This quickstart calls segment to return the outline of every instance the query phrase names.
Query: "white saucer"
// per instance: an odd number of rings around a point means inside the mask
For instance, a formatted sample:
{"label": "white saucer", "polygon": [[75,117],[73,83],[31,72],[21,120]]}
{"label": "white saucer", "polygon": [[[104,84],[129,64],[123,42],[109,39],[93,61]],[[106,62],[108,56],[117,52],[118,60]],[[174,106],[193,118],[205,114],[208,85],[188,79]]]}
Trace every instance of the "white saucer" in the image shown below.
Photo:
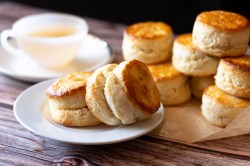
{"label": "white saucer", "polygon": [[36,84],[29,88],[24,91],[16,100],[14,104],[14,113],[16,118],[24,127],[33,132],[41,136],[60,141],[69,143],[90,145],[105,144],[115,143],[124,141],[136,138],[145,134],[149,132],[159,125],[163,119],[164,109],[162,104],[156,113],[152,115],[150,119],[138,122],[131,125],[119,126],[109,126],[104,124],[96,126],[79,128],[73,127],[66,127],[53,122],[50,116],[48,105],[45,95],[45,91],[56,79],[52,79]]}
{"label": "white saucer", "polygon": [[65,75],[72,72],[79,71],[91,71],[99,67],[109,63],[113,61],[114,55],[110,46],[104,41],[92,35],[88,35],[79,54],[77,55],[76,59],[72,62],[65,68],[58,70],[46,69],[28,61],[25,57],[21,56],[13,56],[8,53],[0,46],[0,72],[13,78],[25,81],[32,82],[36,82]]}

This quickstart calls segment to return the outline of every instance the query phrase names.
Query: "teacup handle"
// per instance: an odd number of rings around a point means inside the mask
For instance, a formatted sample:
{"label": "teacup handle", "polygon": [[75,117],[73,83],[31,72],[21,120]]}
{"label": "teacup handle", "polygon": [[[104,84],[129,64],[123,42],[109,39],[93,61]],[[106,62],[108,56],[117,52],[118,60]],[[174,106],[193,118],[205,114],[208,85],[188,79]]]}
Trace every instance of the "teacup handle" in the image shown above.
{"label": "teacup handle", "polygon": [[4,30],[1,34],[1,44],[4,49],[10,53],[10,54],[15,56],[20,55],[21,51],[21,50],[16,48],[9,43],[8,39],[11,38],[16,38],[12,30],[8,29],[9,30]]}

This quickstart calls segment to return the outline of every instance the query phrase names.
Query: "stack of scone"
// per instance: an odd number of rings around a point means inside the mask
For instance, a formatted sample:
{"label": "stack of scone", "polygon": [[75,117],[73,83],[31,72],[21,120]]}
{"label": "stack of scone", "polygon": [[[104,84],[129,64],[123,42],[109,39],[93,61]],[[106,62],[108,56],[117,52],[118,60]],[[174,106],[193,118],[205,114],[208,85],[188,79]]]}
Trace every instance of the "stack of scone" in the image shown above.
{"label": "stack of scone", "polygon": [[124,36],[122,46],[123,56],[125,60],[136,59],[147,64],[150,70],[160,92],[162,102],[165,106],[170,105],[174,105],[183,103],[189,100],[191,96],[191,94],[188,83],[188,77],[183,74],[174,68],[170,60],[172,55],[173,37],[173,32],[170,26],[165,23],[161,22],[140,22],[142,23],[137,23],[126,28],[124,32]]}
{"label": "stack of scone", "polygon": [[49,101],[51,117],[55,122],[68,126],[87,126],[96,125],[102,122],[109,125],[132,124],[139,120],[147,119],[159,109],[160,105],[160,97],[159,92],[150,72],[148,69],[146,64],[136,60],[124,61],[118,65],[114,64],[108,64],[94,71],[92,74],[84,72],[74,73],[58,80],[48,88],[46,93]]}
{"label": "stack of scone", "polygon": [[243,16],[236,13],[221,11],[211,11],[209,12],[204,12],[198,15],[193,28],[192,43],[196,49],[210,56],[221,58],[219,64],[215,78],[216,85],[209,86],[204,92],[202,98],[202,114],[206,120],[212,124],[222,127],[224,127],[234,119],[239,113],[250,105],[250,57],[245,55],[244,55],[248,47],[250,32],[249,20]]}
{"label": "stack of scone", "polygon": [[202,103],[202,115],[211,123],[220,127],[224,127],[234,119],[238,114],[249,106],[250,106],[250,56],[245,55],[240,57],[230,58],[231,57],[221,59],[215,79],[216,85],[207,88],[203,94]]}
{"label": "stack of scone", "polygon": [[190,33],[186,33],[188,34],[184,34],[180,35],[175,39],[173,49],[172,64],[173,62],[174,67],[182,73],[190,77],[191,92],[196,98],[201,99],[203,91],[205,88],[213,84],[214,84],[214,76],[216,73],[219,62],[219,58],[211,56],[210,55],[199,50],[193,43],[192,38],[192,34]]}
{"label": "stack of scone", "polygon": [[68,75],[60,79],[55,82],[47,89],[46,94],[48,98],[49,102],[50,111],[51,117],[54,121],[60,124],[67,126],[88,126],[97,125],[101,123],[97,118],[95,118],[88,108],[85,100],[87,79],[91,76],[91,73],[85,72],[77,72]]}

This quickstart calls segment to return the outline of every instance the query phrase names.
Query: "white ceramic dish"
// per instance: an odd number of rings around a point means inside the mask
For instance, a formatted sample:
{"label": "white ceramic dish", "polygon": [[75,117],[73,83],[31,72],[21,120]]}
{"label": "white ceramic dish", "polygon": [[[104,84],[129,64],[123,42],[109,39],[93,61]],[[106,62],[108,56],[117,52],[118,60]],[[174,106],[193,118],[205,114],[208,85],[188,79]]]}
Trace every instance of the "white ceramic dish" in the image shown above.
{"label": "white ceramic dish", "polygon": [[159,125],[163,119],[164,109],[162,105],[158,111],[149,119],[144,121],[141,121],[131,125],[121,126],[110,126],[103,124],[98,126],[77,128],[71,127],[66,127],[53,122],[50,116],[48,105],[45,94],[45,90],[56,80],[52,79],[34,85],[23,92],[16,100],[14,104],[14,113],[16,118],[24,127],[33,132],[41,136],[60,141],[69,143],[90,145],[107,144],[120,142],[136,138],[145,134],[149,132]]}
{"label": "white ceramic dish", "polygon": [[72,72],[79,71],[91,71],[97,68],[109,63],[113,61],[114,55],[112,51],[110,46],[104,41],[92,35],[88,35],[79,54],[77,55],[76,59],[72,62],[65,68],[56,70],[48,69],[43,68],[31,62],[23,56],[17,57],[13,56],[8,53],[0,46],[0,72],[6,75],[14,78],[20,80],[30,82],[36,82],[45,80],[65,75]]}

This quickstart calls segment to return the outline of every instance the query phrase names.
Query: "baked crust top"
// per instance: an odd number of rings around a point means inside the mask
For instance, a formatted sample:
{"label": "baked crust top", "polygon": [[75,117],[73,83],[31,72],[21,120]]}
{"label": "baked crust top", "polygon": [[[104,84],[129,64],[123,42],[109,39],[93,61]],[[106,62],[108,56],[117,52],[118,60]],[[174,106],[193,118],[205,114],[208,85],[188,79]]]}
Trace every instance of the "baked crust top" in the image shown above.
{"label": "baked crust top", "polygon": [[182,34],[176,37],[175,42],[179,43],[184,46],[191,49],[194,49],[192,42],[192,33],[184,33],[186,34]]}
{"label": "baked crust top", "polygon": [[171,62],[167,62],[165,63],[154,65],[148,65],[148,67],[152,75],[155,82],[158,82],[170,80],[176,77],[181,76],[185,76],[175,68],[174,67]]}
{"label": "baked crust top", "polygon": [[55,82],[47,89],[46,94],[49,97],[58,97],[67,96],[72,94],[78,91],[82,91],[81,90],[85,91],[87,79],[91,76],[91,73],[89,72],[74,72],[76,73],[68,74],[68,75],[64,77],[59,79]]}
{"label": "baked crust top", "polygon": [[213,11],[209,11],[200,13],[197,17],[196,19],[199,21],[204,23],[217,29],[225,31],[239,31],[249,27],[249,20],[245,17],[237,13],[230,12],[219,10],[215,10]]}
{"label": "baked crust top", "polygon": [[210,87],[206,88],[203,95],[206,95],[215,100],[221,104],[232,107],[240,108],[241,107],[246,107],[250,106],[250,99],[239,98],[228,94],[225,92],[221,90],[215,85],[211,86],[208,86]]}
{"label": "baked crust top", "polygon": [[156,84],[153,79],[152,75],[147,67],[147,65],[137,60],[131,60],[133,61],[128,61],[124,68],[122,72],[122,77],[125,88],[125,91],[130,97],[133,100],[141,107],[143,111],[147,111],[151,113],[155,112],[159,109],[160,105],[160,95]]}
{"label": "baked crust top", "polygon": [[245,71],[246,71],[250,72],[250,56],[248,55],[244,55],[244,56],[228,58],[223,58],[222,61],[225,62],[225,63],[237,68],[238,69]]}
{"label": "baked crust top", "polygon": [[165,23],[163,22],[154,22],[150,21],[148,22],[142,22],[134,24],[130,26],[125,29],[125,33],[131,37],[138,39],[156,39],[164,37],[168,37],[170,33],[172,36],[173,34],[173,32],[171,27]]}

